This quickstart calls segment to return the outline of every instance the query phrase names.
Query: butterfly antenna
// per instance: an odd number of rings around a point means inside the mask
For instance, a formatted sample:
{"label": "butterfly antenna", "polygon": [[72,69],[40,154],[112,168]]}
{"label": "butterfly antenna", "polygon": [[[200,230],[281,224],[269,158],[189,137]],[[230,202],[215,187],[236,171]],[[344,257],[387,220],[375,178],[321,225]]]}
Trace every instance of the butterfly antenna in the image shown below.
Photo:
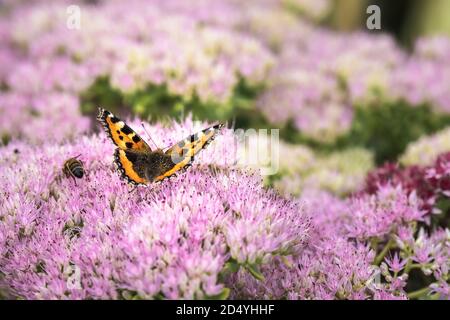
{"label": "butterfly antenna", "polygon": [[157,144],[156,144],[149,134],[145,127],[143,122],[141,122],[141,125],[146,133],[148,137],[156,147],[158,150],[159,148]]}

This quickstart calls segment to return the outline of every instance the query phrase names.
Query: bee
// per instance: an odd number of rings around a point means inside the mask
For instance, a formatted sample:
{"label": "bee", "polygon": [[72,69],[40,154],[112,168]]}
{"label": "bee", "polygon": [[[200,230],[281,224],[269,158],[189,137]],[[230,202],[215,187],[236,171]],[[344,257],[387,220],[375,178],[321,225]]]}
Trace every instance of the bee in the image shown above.
{"label": "bee", "polygon": [[65,161],[63,168],[63,173],[68,177],[72,177],[75,181],[75,178],[81,179],[84,175],[85,171],[84,170],[84,166],[82,161],[78,159],[81,155],[78,155],[78,156],[70,158],[69,159]]}

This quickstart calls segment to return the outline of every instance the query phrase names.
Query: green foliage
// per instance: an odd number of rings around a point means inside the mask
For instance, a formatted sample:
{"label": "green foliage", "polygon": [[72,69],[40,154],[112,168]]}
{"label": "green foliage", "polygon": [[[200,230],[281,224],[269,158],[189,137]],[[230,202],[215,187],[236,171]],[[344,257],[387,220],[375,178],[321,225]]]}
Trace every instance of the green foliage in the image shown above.
{"label": "green foliage", "polygon": [[169,92],[166,85],[149,85],[144,89],[128,94],[123,93],[111,87],[108,78],[99,78],[87,91],[82,94],[81,98],[82,112],[85,114],[92,114],[96,112],[98,106],[101,106],[116,113],[118,109],[124,107],[143,118],[148,118],[158,120],[162,120],[168,117],[178,117],[188,113],[193,113],[194,117],[203,120],[221,121],[230,120],[237,115],[241,119],[248,119],[254,112],[254,102],[258,94],[261,90],[263,86],[250,86],[244,79],[240,79],[229,101],[222,103],[215,101],[202,102],[195,93],[193,97],[188,99],[179,95],[174,95]]}
{"label": "green foliage", "polygon": [[231,258],[228,262],[225,263],[224,269],[222,272],[225,274],[231,273],[235,273],[238,272],[240,268],[240,264],[235,260]]}
{"label": "green foliage", "polygon": [[440,210],[441,214],[437,214],[431,215],[431,226],[435,227],[450,228],[450,198],[449,198],[445,196],[440,196],[437,201],[436,208]]}
{"label": "green foliage", "polygon": [[120,107],[124,106],[124,100],[122,94],[117,90],[111,87],[109,83],[109,79],[106,77],[98,78],[90,88],[81,94],[81,112],[84,114],[97,114],[97,108],[100,107],[107,109],[115,113]]}
{"label": "green foliage", "polygon": [[133,111],[143,117],[159,118],[163,116],[177,117],[185,113],[191,113],[197,118],[204,120],[229,120],[238,113],[253,110],[256,97],[261,88],[249,86],[242,78],[236,87],[230,100],[224,103],[213,101],[202,102],[196,94],[188,100],[181,96],[170,95],[165,85],[159,86],[150,86],[144,90],[142,90],[125,97],[126,103],[132,107]]}
{"label": "green foliage", "polygon": [[130,95],[126,95],[125,98],[127,105],[130,105],[135,114],[137,114],[144,118],[160,119],[167,117],[178,117],[186,113],[192,112],[195,117],[200,119],[217,120],[225,120],[231,117],[233,112],[232,105],[228,103],[221,104],[213,101],[202,102],[196,94],[189,100],[182,96],[170,94],[166,86],[162,85],[160,86],[150,86],[143,90],[140,90]]}
{"label": "green foliage", "polygon": [[0,136],[0,145],[4,145],[5,146],[10,142],[11,138],[8,134],[5,133]]}
{"label": "green foliage", "polygon": [[357,146],[364,147],[374,152],[376,164],[381,164],[387,161],[395,161],[399,155],[403,153],[409,143],[418,139],[422,136],[431,134],[442,129],[450,124],[450,115],[435,113],[428,105],[412,106],[404,102],[386,102],[384,103],[360,106],[356,106],[353,122],[349,132],[342,136],[337,138],[335,142],[329,143],[322,143],[308,137],[297,130],[292,123],[288,123],[280,132],[281,138],[290,143],[307,145],[316,151],[326,154],[334,151]]}
{"label": "green foliage", "polygon": [[264,275],[263,275],[259,269],[259,267],[255,264],[247,264],[245,267],[250,273],[254,278],[260,281],[264,281],[265,279]]}
{"label": "green foliage", "polygon": [[[117,113],[120,109],[121,115],[131,112],[145,118],[160,121],[170,117],[179,117],[191,112],[195,119],[217,121],[236,120],[235,126],[243,128],[264,128],[272,127],[255,108],[255,101],[259,93],[263,90],[263,86],[251,86],[243,78],[238,83],[231,98],[226,103],[220,103],[215,101],[203,102],[195,95],[188,100],[182,96],[170,94],[165,85],[154,86],[150,85],[146,88],[129,94],[125,94],[111,87],[108,78],[99,78],[89,89],[81,95],[82,113],[95,115],[98,105]],[[353,123],[349,132],[332,143],[321,143],[309,138],[294,128],[293,124],[289,123],[280,130],[281,138],[291,143],[298,143],[307,145],[317,151],[326,153],[354,146],[361,146],[372,150],[375,154],[376,163],[380,164],[386,161],[394,161],[405,150],[407,145],[421,136],[433,133],[450,124],[450,116],[434,113],[429,106],[424,105],[413,107],[404,102],[386,102],[355,107],[355,113]]]}
{"label": "green foliage", "polygon": [[340,147],[338,143],[338,138],[336,138],[336,141],[329,143],[320,142],[298,131],[294,124],[292,120],[289,120],[284,127],[280,128],[280,135],[282,139],[289,143],[294,144],[300,144],[305,145],[317,151],[326,153],[331,152],[335,150]]}
{"label": "green foliage", "polygon": [[223,288],[221,292],[219,294],[211,296],[208,296],[204,299],[209,300],[225,300],[229,297],[230,291],[230,289],[228,288]]}
{"label": "green foliage", "polygon": [[378,105],[363,106],[356,107],[353,123],[350,132],[338,142],[338,145],[356,145],[363,146],[375,152],[375,159],[378,164],[388,161],[396,160],[399,155],[403,153],[409,143],[416,140],[422,136],[433,133],[441,129],[450,124],[450,115],[435,114],[429,107],[425,105],[413,107],[403,102],[396,103],[385,103]]}

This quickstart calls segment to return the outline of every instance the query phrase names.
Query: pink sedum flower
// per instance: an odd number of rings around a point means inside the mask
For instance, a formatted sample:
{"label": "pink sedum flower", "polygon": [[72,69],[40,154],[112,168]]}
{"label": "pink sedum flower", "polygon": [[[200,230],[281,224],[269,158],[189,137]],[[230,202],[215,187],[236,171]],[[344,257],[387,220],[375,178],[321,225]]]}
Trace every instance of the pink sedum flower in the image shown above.
{"label": "pink sedum flower", "polygon": [[[229,148],[234,138],[230,131],[226,130],[208,149],[204,150],[190,170],[166,182],[132,190],[121,180],[112,165],[113,145],[104,135],[82,136],[72,143],[55,144],[51,143],[36,147],[24,142],[13,142],[0,149],[0,173],[2,180],[0,207],[0,271],[4,276],[0,281],[14,296],[29,299],[101,299],[138,298],[199,299],[209,297],[226,297],[228,292],[222,279],[226,264],[230,261],[244,268],[254,268],[269,263],[276,257],[290,254],[299,250],[307,238],[309,222],[298,202],[281,198],[271,191],[264,189],[261,178],[256,174],[235,169],[218,161],[231,156]],[[180,126],[191,133],[195,124],[188,120],[182,124],[173,124],[171,128],[156,126],[149,127],[157,142],[174,143],[180,139]],[[65,160],[80,153],[86,173],[82,179],[73,180],[62,175],[62,166]]]}
{"label": "pink sedum flower", "polygon": [[374,195],[357,198],[351,201],[349,212],[354,222],[348,226],[350,235],[359,238],[365,239],[376,236],[377,237],[388,235],[391,231],[412,221],[421,221],[426,213],[420,206],[420,201],[414,193],[407,195],[405,191],[399,186],[394,187],[389,185],[383,187]]}

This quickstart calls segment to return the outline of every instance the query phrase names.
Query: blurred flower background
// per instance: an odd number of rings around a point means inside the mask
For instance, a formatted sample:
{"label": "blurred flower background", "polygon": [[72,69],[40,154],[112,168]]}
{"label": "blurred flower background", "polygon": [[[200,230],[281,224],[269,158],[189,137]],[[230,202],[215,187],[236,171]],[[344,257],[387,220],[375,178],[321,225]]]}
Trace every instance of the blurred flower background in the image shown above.
{"label": "blurred flower background", "polygon": [[[326,0],[166,0],[18,1],[0,3],[0,210],[0,297],[34,299],[175,299],[179,298],[350,299],[449,299],[450,293],[448,272],[450,265],[450,1]],[[166,183],[130,191],[112,169],[113,147],[94,120],[99,105],[130,121],[133,128],[140,129],[140,120],[147,121],[150,135],[162,147],[214,122],[223,121],[229,126],[188,172]],[[235,129],[279,129],[276,158],[268,160],[276,169],[272,175],[260,175],[261,162],[248,167],[238,157],[247,144],[230,130]],[[65,160],[80,153],[88,174],[79,182],[66,179],[60,172]],[[374,13],[366,11],[371,4],[380,7],[381,29],[370,30],[365,23]],[[259,151],[270,145],[265,137],[250,137]]]}

